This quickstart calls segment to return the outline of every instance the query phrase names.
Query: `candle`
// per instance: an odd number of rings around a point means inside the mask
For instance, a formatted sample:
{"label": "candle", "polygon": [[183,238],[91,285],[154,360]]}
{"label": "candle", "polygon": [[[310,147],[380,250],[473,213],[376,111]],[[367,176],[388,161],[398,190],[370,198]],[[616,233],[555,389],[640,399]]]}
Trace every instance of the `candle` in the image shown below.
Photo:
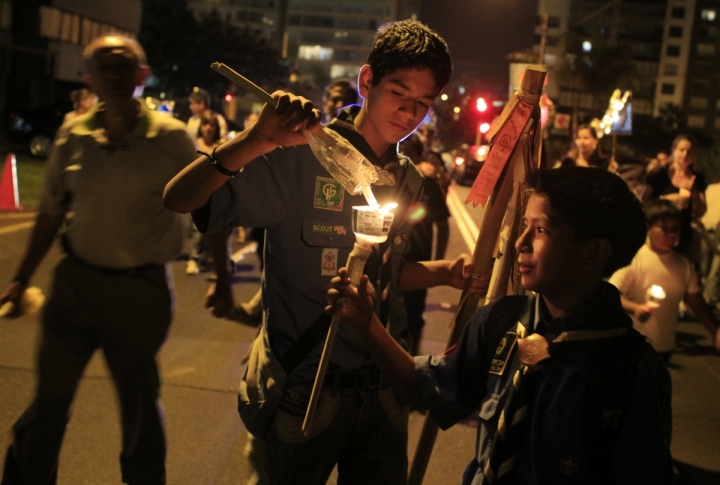
{"label": "candle", "polygon": [[646,303],[650,308],[655,309],[660,307],[660,303],[667,297],[662,287],[658,285],[653,285],[646,291]]}

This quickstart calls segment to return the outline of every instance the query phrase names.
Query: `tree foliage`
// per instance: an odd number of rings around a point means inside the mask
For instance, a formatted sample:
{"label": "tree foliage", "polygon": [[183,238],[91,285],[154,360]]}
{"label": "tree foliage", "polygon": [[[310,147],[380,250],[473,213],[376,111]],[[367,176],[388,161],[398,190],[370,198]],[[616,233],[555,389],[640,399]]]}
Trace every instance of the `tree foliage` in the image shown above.
{"label": "tree foliage", "polygon": [[198,20],[187,8],[169,8],[158,1],[145,6],[143,23],[139,39],[145,49],[157,83],[156,89],[167,93],[173,97],[185,97],[196,85],[209,91],[216,98],[222,97],[228,90],[230,82],[210,68],[211,62],[225,63],[254,82],[272,91],[286,84],[287,74],[279,53],[266,39],[248,29],[239,29],[224,21],[215,9]]}

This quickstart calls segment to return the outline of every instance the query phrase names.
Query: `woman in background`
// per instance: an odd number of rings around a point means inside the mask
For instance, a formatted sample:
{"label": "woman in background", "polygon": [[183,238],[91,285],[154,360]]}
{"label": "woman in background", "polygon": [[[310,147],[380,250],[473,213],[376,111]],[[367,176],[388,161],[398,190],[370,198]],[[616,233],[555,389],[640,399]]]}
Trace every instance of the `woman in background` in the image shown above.
{"label": "woman in background", "polygon": [[595,131],[590,125],[582,124],[577,127],[574,140],[574,145],[563,160],[555,166],[575,166],[599,168],[607,171],[610,164],[608,159],[602,157],[599,152],[598,145],[599,140]]}
{"label": "woman in background", "polygon": [[673,141],[670,159],[667,165],[658,167],[647,176],[647,183],[646,200],[652,198],[660,198],[668,200],[675,204],[681,211],[682,216],[681,225],[681,237],[675,250],[687,257],[694,264],[699,263],[699,249],[695,251],[693,223],[705,214],[707,208],[705,196],[706,183],[703,176],[694,170],[694,161],[696,156],[694,139],[686,135],[680,135]]}

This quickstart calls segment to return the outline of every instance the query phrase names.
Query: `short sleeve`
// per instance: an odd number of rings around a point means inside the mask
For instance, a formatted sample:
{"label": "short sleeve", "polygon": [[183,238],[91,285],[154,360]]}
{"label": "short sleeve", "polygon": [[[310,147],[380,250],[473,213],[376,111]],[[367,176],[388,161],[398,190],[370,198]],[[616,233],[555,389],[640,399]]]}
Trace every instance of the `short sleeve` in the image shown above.
{"label": "short sleeve", "polygon": [[416,373],[425,405],[442,429],[446,429],[465,418],[478,408],[485,393],[485,386],[487,378],[487,358],[485,354],[481,332],[492,305],[481,309],[468,322],[457,345],[441,356],[415,357]]}
{"label": "short sleeve", "polygon": [[238,226],[249,227],[269,227],[280,221],[284,217],[290,196],[294,192],[292,185],[296,160],[296,148],[286,148],[282,150],[275,150],[250,162],[243,170],[230,179],[212,195],[207,205],[192,212],[193,221],[202,233],[228,230]]}
{"label": "short sleeve", "polygon": [[44,214],[53,215],[58,215],[65,214],[69,209],[69,198],[65,182],[65,178],[64,174],[66,170],[67,148],[69,133],[68,125],[63,125],[56,136],[48,159],[46,165],[46,169],[44,187],[39,206],[39,212]]}
{"label": "short sleeve", "polygon": [[631,286],[632,281],[632,276],[631,265],[625,267],[618,270],[612,275],[608,281],[616,287],[621,294],[627,293]]}
{"label": "short sleeve", "polygon": [[699,284],[697,275],[695,270],[692,264],[686,259],[684,259],[687,267],[687,289],[686,293],[690,294],[699,293],[702,291]]}

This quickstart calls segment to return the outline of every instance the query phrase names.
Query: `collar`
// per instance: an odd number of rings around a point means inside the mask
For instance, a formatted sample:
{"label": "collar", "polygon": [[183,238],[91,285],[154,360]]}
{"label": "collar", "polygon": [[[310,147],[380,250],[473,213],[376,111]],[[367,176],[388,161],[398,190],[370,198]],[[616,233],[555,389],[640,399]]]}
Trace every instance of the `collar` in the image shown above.
{"label": "collar", "polygon": [[378,158],[374,152],[361,134],[357,130],[354,124],[354,120],[358,115],[362,107],[359,105],[350,105],[338,111],[338,116],[329,123],[327,127],[339,133],[344,137],[374,165],[386,169],[390,164],[399,162],[398,149],[398,145],[390,146],[384,155]]}
{"label": "collar", "polygon": [[[105,112],[105,106],[104,102],[100,102],[93,107],[74,124],[70,129],[70,133],[82,136],[92,136],[98,145],[109,145],[104,128],[100,127],[99,118],[100,113]],[[137,100],[135,100],[139,105],[140,111],[132,131],[116,144],[113,146],[122,146],[129,145],[132,138],[154,138],[157,134],[157,127],[151,122],[150,111],[145,104]]]}
{"label": "collar", "polygon": [[545,336],[549,340],[553,340],[564,332],[579,330],[603,330],[620,327],[632,327],[632,322],[622,309],[619,292],[616,287],[609,283],[602,282],[598,293],[591,299],[569,313],[561,317],[553,319],[539,294],[533,293],[530,297],[520,318],[520,323],[529,330]]}

